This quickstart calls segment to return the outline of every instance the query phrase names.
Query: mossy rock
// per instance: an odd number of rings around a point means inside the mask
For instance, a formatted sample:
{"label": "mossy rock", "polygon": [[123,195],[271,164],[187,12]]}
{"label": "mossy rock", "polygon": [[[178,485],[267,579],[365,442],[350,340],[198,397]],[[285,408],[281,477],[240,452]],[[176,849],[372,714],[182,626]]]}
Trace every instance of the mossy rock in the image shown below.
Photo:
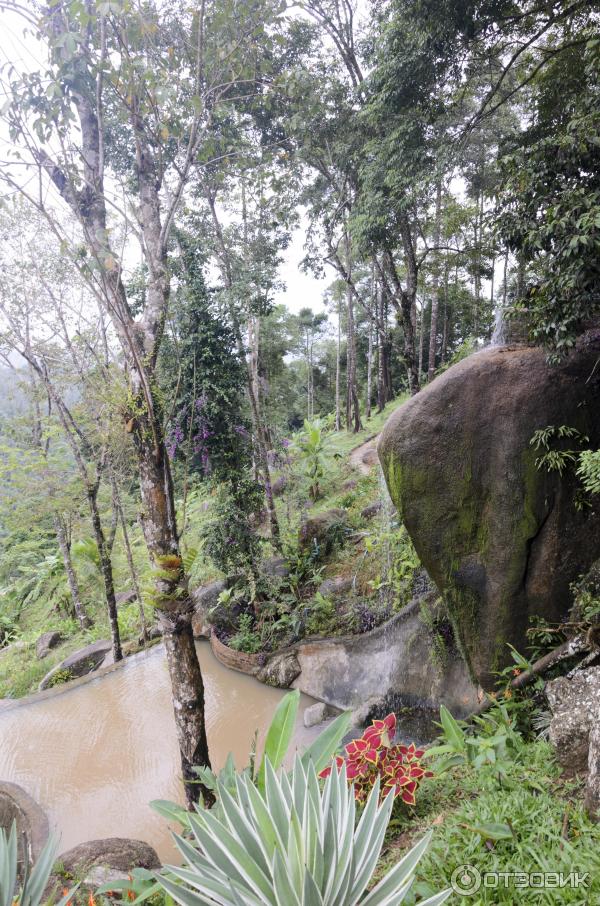
{"label": "mossy rock", "polygon": [[508,661],[507,641],[523,651],[530,617],[540,616],[553,621],[566,617],[571,603],[570,585],[600,554],[600,516],[591,508],[578,509],[574,503],[576,484],[574,473],[561,475],[538,469],[531,439],[536,430],[551,425],[570,425],[589,437],[591,446],[600,446],[599,385],[594,370],[600,350],[600,338],[590,334],[560,366],[550,366],[544,349],[519,347],[491,348],[478,352],[449,369],[401,407],[389,418],[377,446],[390,493],[422,562],[445,599],[458,643],[474,677],[488,688],[493,684],[493,672]]}

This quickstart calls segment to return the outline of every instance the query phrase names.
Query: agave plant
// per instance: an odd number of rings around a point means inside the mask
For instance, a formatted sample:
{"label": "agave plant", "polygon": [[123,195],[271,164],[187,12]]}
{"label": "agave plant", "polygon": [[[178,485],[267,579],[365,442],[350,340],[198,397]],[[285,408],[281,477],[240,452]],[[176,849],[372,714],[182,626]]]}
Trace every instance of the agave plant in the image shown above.
{"label": "agave plant", "polygon": [[[190,840],[176,835],[175,839],[184,861],[183,867],[170,866],[158,875],[159,884],[181,906],[357,906],[395,906],[403,901],[412,883],[416,866],[427,848],[431,834],[427,835],[406,854],[371,891],[367,891],[380,854],[393,803],[392,794],[379,804],[379,781],[375,784],[357,824],[354,794],[347,781],[345,767],[331,772],[321,790],[313,762],[306,764],[297,756],[291,775],[276,774],[270,762],[266,760],[263,794],[247,774],[236,775],[232,792],[219,782],[218,791],[220,808],[216,811],[201,810],[189,816]],[[435,906],[444,902],[450,894],[449,889],[424,901],[420,906]]]}
{"label": "agave plant", "polygon": [[[8,837],[4,828],[0,828],[0,906],[37,906],[48,901],[48,897],[44,896],[52,870],[56,853],[56,842],[52,837],[48,840],[34,866],[30,867],[27,857],[19,874],[18,841],[16,824],[14,820]],[[65,906],[71,899],[76,888],[72,888],[60,901],[56,906]]]}

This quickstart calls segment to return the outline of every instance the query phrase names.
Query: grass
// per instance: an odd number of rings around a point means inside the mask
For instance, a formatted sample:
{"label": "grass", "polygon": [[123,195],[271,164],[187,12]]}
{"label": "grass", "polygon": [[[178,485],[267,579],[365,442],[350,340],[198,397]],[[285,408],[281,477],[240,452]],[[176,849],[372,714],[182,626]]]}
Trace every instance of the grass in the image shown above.
{"label": "grass", "polygon": [[[537,741],[524,744],[520,759],[509,766],[503,786],[470,767],[457,768],[423,785],[420,798],[413,814],[399,811],[391,822],[388,843],[380,864],[381,873],[397,862],[406,848],[433,825],[435,832],[431,848],[420,864],[414,888],[406,902],[410,906],[420,896],[431,895],[449,886],[453,873],[463,865],[473,866],[482,876],[490,872],[562,872],[567,876],[572,871],[589,874],[589,888],[564,887],[560,890],[517,889],[513,886],[483,887],[474,895],[463,900],[471,906],[509,906],[516,904],[596,904],[600,902],[600,825],[592,822],[583,809],[581,781],[564,779],[548,743]],[[470,828],[493,822],[509,824],[513,832],[513,838],[492,843]]]}

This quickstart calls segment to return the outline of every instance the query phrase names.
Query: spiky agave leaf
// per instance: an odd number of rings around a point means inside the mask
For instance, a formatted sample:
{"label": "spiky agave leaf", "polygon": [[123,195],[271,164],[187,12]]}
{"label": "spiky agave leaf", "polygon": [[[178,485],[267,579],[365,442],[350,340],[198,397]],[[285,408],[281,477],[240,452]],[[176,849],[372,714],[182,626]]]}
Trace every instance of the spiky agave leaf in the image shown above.
{"label": "spiky agave leaf", "polygon": [[[431,834],[426,835],[370,892],[366,893],[380,854],[393,803],[391,794],[379,803],[379,783],[375,784],[357,823],[354,794],[347,782],[345,767],[331,771],[321,789],[313,762],[304,763],[297,755],[291,775],[276,772],[267,758],[264,767],[264,788],[259,790],[248,773],[236,776],[234,788],[218,783],[219,810],[201,810],[189,818],[193,841],[177,836],[176,841],[184,861],[183,867],[170,866],[158,876],[159,882],[180,906],[203,906],[207,904],[258,906],[398,906],[411,886],[417,864],[427,848]],[[444,891],[426,902],[432,906],[443,903],[452,891]]]}
{"label": "spiky agave leaf", "polygon": [[[30,867],[26,860],[22,880],[18,879],[18,845],[16,823],[14,819],[8,836],[4,829],[0,829],[0,906],[40,906],[44,898],[44,893],[48,884],[56,856],[56,841],[51,837],[47,842],[34,865]],[[79,885],[75,887],[62,897],[57,906],[66,906]]]}

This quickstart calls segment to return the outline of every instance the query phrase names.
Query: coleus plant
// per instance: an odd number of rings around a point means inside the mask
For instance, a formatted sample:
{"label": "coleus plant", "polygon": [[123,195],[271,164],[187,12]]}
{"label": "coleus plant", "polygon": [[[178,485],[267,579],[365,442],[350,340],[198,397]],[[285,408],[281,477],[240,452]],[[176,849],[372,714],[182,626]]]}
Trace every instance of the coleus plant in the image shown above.
{"label": "coleus plant", "polygon": [[[345,746],[345,756],[337,756],[335,760],[338,770],[345,766],[348,782],[353,785],[356,800],[361,803],[365,801],[378,779],[380,784],[380,795],[383,800],[392,790],[395,798],[399,796],[408,805],[415,805],[417,791],[423,778],[433,776],[433,772],[422,767],[421,760],[425,751],[415,747],[414,743],[405,745],[393,742],[396,732],[396,716],[392,713],[382,720],[376,720],[366,729],[361,737],[352,741]],[[324,769],[319,776],[325,779],[331,772],[332,766]]]}

